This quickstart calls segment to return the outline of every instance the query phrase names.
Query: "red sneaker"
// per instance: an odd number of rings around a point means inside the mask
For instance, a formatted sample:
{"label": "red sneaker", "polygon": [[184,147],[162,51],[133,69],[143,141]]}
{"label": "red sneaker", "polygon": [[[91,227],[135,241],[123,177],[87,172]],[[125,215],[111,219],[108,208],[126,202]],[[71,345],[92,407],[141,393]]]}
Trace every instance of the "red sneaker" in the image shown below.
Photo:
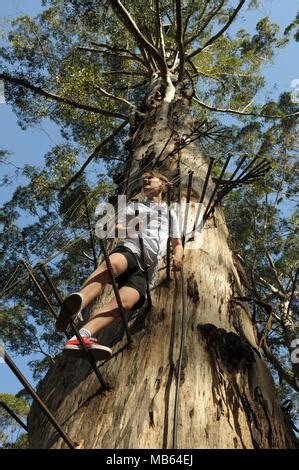
{"label": "red sneaker", "polygon": [[[104,360],[110,358],[112,354],[112,350],[108,347],[102,345],[97,342],[96,338],[90,338],[83,336],[82,338],[88,350],[90,350],[93,356],[96,361],[100,360]],[[67,341],[64,345],[64,354],[75,357],[80,358],[87,358],[86,354],[77,338],[71,340],[71,339]]]}

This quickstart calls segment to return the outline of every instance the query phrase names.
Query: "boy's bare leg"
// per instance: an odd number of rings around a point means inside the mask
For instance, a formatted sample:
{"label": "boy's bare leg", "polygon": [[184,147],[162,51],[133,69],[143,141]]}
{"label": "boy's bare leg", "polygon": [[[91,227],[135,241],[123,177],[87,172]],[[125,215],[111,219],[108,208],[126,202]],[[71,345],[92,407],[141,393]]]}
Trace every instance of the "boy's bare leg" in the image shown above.
{"label": "boy's bare leg", "polygon": [[[95,336],[103,329],[109,325],[115,320],[119,318],[119,311],[117,302],[114,296],[109,303],[102,307],[96,310],[93,314],[91,318],[83,327],[83,328],[88,330],[91,334],[91,336]],[[140,296],[139,292],[135,289],[127,286],[124,286],[119,289],[121,300],[125,311],[129,311],[139,300]]]}
{"label": "boy's bare leg", "polygon": [[[80,290],[83,299],[82,306],[83,309],[86,306],[100,294],[103,286],[109,282],[110,282],[110,276],[107,267],[106,262],[103,262],[88,278],[84,283]],[[115,277],[116,277],[125,272],[128,265],[126,257],[120,253],[113,253],[109,256]]]}

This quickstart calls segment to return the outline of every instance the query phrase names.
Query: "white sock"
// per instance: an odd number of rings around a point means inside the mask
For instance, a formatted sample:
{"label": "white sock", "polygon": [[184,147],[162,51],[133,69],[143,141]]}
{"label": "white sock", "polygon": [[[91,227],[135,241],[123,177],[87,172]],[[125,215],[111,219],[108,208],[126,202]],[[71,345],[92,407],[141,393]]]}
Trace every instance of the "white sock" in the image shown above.
{"label": "white sock", "polygon": [[[85,337],[91,338],[91,333],[88,329],[84,328],[81,328],[79,331],[79,332],[82,337],[86,336]],[[70,340],[74,340],[77,339],[76,335],[75,335],[71,337]]]}

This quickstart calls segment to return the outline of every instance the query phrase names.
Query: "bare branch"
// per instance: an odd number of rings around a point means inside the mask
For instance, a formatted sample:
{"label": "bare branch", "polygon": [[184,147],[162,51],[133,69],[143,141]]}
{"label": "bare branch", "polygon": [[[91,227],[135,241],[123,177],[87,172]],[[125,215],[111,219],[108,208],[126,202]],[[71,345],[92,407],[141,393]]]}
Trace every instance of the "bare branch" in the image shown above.
{"label": "bare branch", "polygon": [[155,66],[154,58],[153,60],[152,56],[149,56],[146,50],[141,46],[139,46],[141,54],[142,54],[144,62],[148,66],[148,70],[152,72],[156,71],[157,69],[156,64]]}
{"label": "bare branch", "polygon": [[116,13],[127,28],[132,34],[136,40],[138,45],[141,45],[147,51],[149,55],[153,57],[157,62],[160,65],[161,69],[162,76],[166,77],[167,73],[167,69],[165,65],[164,61],[158,50],[156,49],[154,45],[149,42],[146,37],[142,34],[137,25],[129,13],[120,1],[121,0],[109,0]]}
{"label": "bare branch", "polygon": [[[262,301],[261,297],[258,291],[257,292],[256,284],[259,284],[255,281],[254,276],[254,271],[251,271],[251,284],[249,287],[249,288],[253,293],[256,298],[260,301]],[[273,311],[273,316],[281,325],[282,323],[282,321],[280,317]],[[243,258],[238,254],[237,257],[241,259],[244,263],[245,262]],[[264,285],[263,287],[265,287]]]}
{"label": "bare branch", "polygon": [[261,285],[264,287],[268,288],[272,293],[273,294],[277,295],[280,299],[285,300],[287,299],[287,295],[283,292],[278,289],[263,278],[255,273],[252,274],[255,276],[257,284]]}
{"label": "bare branch", "polygon": [[253,104],[253,99],[251,100],[243,107],[241,111],[244,112],[250,105],[251,107],[252,102]]}
{"label": "bare branch", "polygon": [[203,46],[196,49],[190,53],[187,57],[187,58],[191,58],[201,52],[206,48],[216,41],[219,37],[223,35],[223,34],[229,27],[238,13],[240,9],[241,9],[245,2],[245,0],[240,0],[240,1],[237,7],[230,16],[228,22],[219,31],[206,42]]}
{"label": "bare branch", "polygon": [[177,26],[176,37],[177,45],[179,53],[179,69],[178,78],[179,82],[183,78],[184,66],[185,57],[183,31],[182,9],[181,0],[176,0],[176,20]]}
{"label": "bare branch", "polygon": [[[185,20],[185,24],[183,34],[184,39],[187,31],[187,30],[190,18],[191,18],[192,14],[191,14],[187,15],[187,16]],[[185,45],[185,40],[184,43]]]}
{"label": "bare branch", "polygon": [[293,299],[296,294],[295,290],[296,286],[298,273],[298,269],[296,269],[296,271],[292,284],[292,288],[290,297],[287,309],[287,315],[288,317],[291,305]]}
{"label": "bare branch", "polygon": [[132,110],[135,109],[135,105],[123,98],[117,97],[111,94],[102,88],[96,85],[95,88],[101,92],[104,95],[115,101],[119,102],[126,105],[127,106]]}
{"label": "bare branch", "polygon": [[143,64],[144,66],[144,61],[139,57],[138,56],[126,55],[120,54],[116,52],[107,51],[91,47],[87,47],[79,46],[81,47],[77,47],[77,50],[83,51],[96,53],[98,54],[116,57],[123,59],[137,61]]}
{"label": "bare branch", "polygon": [[141,76],[146,77],[149,75],[144,72],[133,71],[135,72],[128,71],[118,70],[117,71],[101,72],[100,71],[101,75],[124,75],[137,76]]}
{"label": "bare branch", "polygon": [[265,118],[278,119],[283,119],[299,115],[299,111],[291,114],[283,115],[276,115],[260,114],[253,112],[243,112],[238,110],[234,110],[229,108],[225,109],[221,108],[217,108],[208,104],[205,103],[200,100],[199,99],[196,94],[192,97],[199,105],[203,107],[212,111],[225,113],[229,113],[244,116],[252,116]]}
{"label": "bare branch", "polygon": [[33,337],[34,337],[37,343],[38,350],[39,350],[41,354],[42,354],[48,358],[49,358],[54,365],[55,361],[52,355],[48,353],[43,349],[40,341],[38,337],[35,333],[33,333]]}
{"label": "bare branch", "polygon": [[92,161],[97,156],[100,151],[109,141],[113,140],[118,133],[128,124],[128,119],[121,124],[121,125],[114,129],[112,133],[96,146],[94,150],[81,167],[71,178],[64,187],[60,189],[61,193],[65,191],[70,187],[73,182],[77,180],[84,171],[85,169]]}
{"label": "bare branch", "polygon": [[32,33],[33,33],[37,40],[41,50],[43,56],[47,62],[51,71],[55,76],[56,74],[55,68],[52,62],[50,61],[48,52],[47,52],[43,46],[42,40],[36,27],[28,17],[25,17],[25,19]]}
{"label": "bare branch", "polygon": [[[183,34],[184,37],[184,39],[187,32],[188,27],[190,18],[192,17],[194,12],[193,13],[192,9],[194,6],[194,0],[191,0],[191,6],[189,3],[189,8],[191,8],[190,12],[185,18],[185,22]],[[199,21],[207,6],[207,2],[205,2],[201,15],[199,15],[198,21]]]}
{"label": "bare branch", "polygon": [[137,60],[140,60],[147,69],[148,71],[152,71],[152,66],[149,59],[147,54],[144,50],[144,48],[140,45],[139,44],[139,49],[143,59],[140,58],[137,54],[133,53],[130,49],[117,47],[105,44],[106,43],[99,43],[91,42],[92,45],[99,47],[104,47],[109,50],[113,52],[114,51],[122,52],[126,53],[131,56]]}
{"label": "bare branch", "polygon": [[99,43],[92,41],[90,41],[90,44],[96,47],[101,48],[101,47],[113,52],[122,52],[127,53],[133,56],[135,56],[135,55],[130,49],[126,48],[121,48],[117,46],[113,46],[106,43]]}
{"label": "bare branch", "polygon": [[[244,301],[252,301],[256,304],[261,306],[265,310],[268,315],[268,319],[261,332],[260,333],[259,345],[258,346],[262,348],[267,358],[276,369],[280,377],[284,379],[296,390],[298,390],[298,384],[297,386],[295,375],[285,370],[275,355],[271,351],[266,339],[265,331],[270,329],[271,325],[271,319],[274,314],[272,307],[268,304],[263,301],[252,298],[246,297],[236,297],[231,299],[231,301],[235,302],[239,300]],[[278,317],[279,323],[282,320]]]}
{"label": "bare branch", "polygon": [[131,85],[126,85],[114,86],[114,89],[118,91],[122,91],[130,89],[134,89],[142,86],[149,82],[147,77],[146,79],[141,82],[135,83]]}
{"label": "bare branch", "polygon": [[140,59],[145,66],[147,66],[148,70],[150,71],[152,70],[152,66],[146,52],[145,52],[143,47],[139,45],[140,52],[143,58],[143,60],[136,54],[131,51],[130,49],[126,48],[122,48],[114,46],[109,45],[105,43],[100,43],[92,42],[92,41],[89,43],[97,47],[101,47],[105,48],[110,51],[118,52],[122,52],[126,53],[130,55],[136,59]]}
{"label": "bare branch", "polygon": [[284,292],[284,289],[282,284],[279,278],[277,270],[272,258],[267,248],[266,247],[265,252],[266,256],[270,264],[272,270],[274,274],[276,280],[282,292]]}
{"label": "bare branch", "polygon": [[225,88],[225,82],[224,82],[219,78],[216,77],[212,75],[210,75],[203,71],[198,69],[191,60],[190,58],[188,61],[188,63],[193,67],[191,68],[195,71],[195,75],[192,76],[192,78],[194,78],[199,75],[201,75],[207,78],[209,78],[219,82],[223,88],[224,90]]}
{"label": "bare branch", "polygon": [[214,75],[230,76],[235,77],[246,77],[250,78],[251,76],[250,74],[242,73],[231,73],[227,72],[229,73],[223,72],[213,72]]}
{"label": "bare branch", "polygon": [[115,52],[122,52],[126,53],[130,55],[137,60],[139,60],[146,66],[149,71],[152,71],[153,69],[152,65],[146,52],[142,46],[140,44],[139,47],[140,51],[143,58],[142,60],[137,54],[133,53],[130,49],[126,48],[122,48],[114,46],[109,45],[105,43],[99,43],[91,41],[90,44],[91,44],[97,47],[101,47],[105,48],[110,51]]}
{"label": "bare branch", "polygon": [[159,4],[159,0],[155,0],[156,6],[156,24],[159,41],[161,49],[162,57],[164,64],[165,70],[167,69],[166,58],[165,47],[164,34],[161,21],[160,11]]}
{"label": "bare branch", "polygon": [[[201,33],[205,30],[208,25],[213,18],[218,12],[222,7],[224,3],[224,0],[221,0],[220,4],[213,10],[211,12],[203,23],[203,24],[200,29],[185,42],[185,47],[199,37]],[[206,4],[202,14],[201,16],[201,18],[206,8],[207,4]]]}
{"label": "bare branch", "polygon": [[154,7],[152,2],[151,10],[155,13],[155,36],[156,37],[152,38],[152,42],[157,49],[159,49],[160,33],[160,26],[159,28],[160,22],[159,9],[156,8],[158,7]]}
{"label": "bare branch", "polygon": [[266,356],[266,357],[277,371],[280,377],[284,379],[294,390],[298,391],[298,387],[294,374],[291,373],[285,370],[278,359],[277,358],[271,351],[269,346],[267,342],[265,337],[262,346],[262,348]]}
{"label": "bare branch", "polygon": [[34,92],[39,95],[52,100],[65,104],[69,105],[75,108],[80,109],[109,117],[120,118],[126,120],[128,116],[121,113],[116,112],[77,102],[77,101],[66,98],[59,96],[32,84],[28,80],[24,79],[18,78],[13,77],[5,73],[0,74],[0,78],[18,86],[21,86]]}

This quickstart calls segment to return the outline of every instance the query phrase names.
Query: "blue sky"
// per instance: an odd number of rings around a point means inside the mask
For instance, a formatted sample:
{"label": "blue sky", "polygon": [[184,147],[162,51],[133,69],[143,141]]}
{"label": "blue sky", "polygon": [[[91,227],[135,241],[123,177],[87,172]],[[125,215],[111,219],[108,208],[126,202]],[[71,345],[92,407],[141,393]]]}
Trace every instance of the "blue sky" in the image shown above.
{"label": "blue sky", "polygon": [[[46,120],[37,126],[24,131],[18,126],[17,119],[9,105],[0,104],[0,121],[1,125],[0,142],[0,148],[9,151],[12,155],[10,161],[13,165],[1,165],[1,172],[14,176],[15,166],[22,167],[26,164],[42,164],[43,156],[54,144],[58,144],[63,141],[57,126]],[[298,61],[298,44],[293,41],[285,48],[277,51],[273,63],[266,66],[264,72],[267,84],[264,96],[258,96],[261,102],[271,97],[275,98],[284,91],[292,91],[291,84],[292,80],[299,78]],[[281,32],[295,18],[297,2],[293,0],[262,0],[258,11],[248,11],[242,14],[232,26],[232,33],[242,28],[252,33],[258,20],[263,17],[268,15],[271,21],[278,23],[281,27]],[[0,32],[3,27],[5,18],[11,19],[24,13],[34,16],[41,11],[41,0],[0,0]],[[4,363],[0,363],[1,392],[15,393],[20,390],[21,385]],[[0,206],[11,196],[16,186],[25,181],[20,175],[14,179],[10,187],[2,188],[0,196]],[[15,361],[29,380],[33,383],[31,374],[27,366],[28,358],[16,357]]]}

